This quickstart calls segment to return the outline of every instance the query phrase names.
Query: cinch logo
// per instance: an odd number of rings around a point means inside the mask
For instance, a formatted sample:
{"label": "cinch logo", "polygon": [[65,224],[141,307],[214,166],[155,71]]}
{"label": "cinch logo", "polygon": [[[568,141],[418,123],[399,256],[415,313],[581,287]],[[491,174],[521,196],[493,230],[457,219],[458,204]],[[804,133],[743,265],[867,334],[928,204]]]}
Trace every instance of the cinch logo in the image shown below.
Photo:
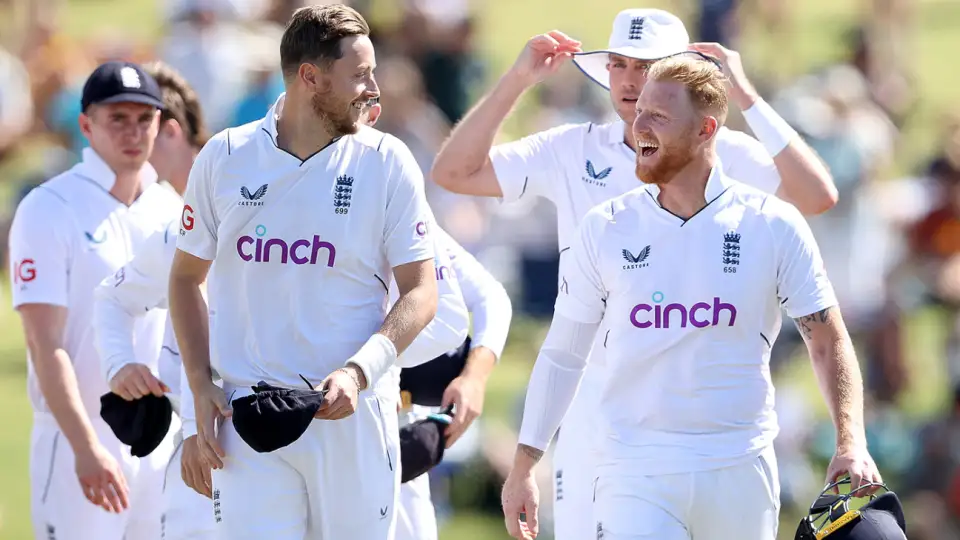
{"label": "cinch logo", "polygon": [[442,265],[436,266],[436,278],[438,281],[446,279],[453,276],[453,271],[450,267]]}
{"label": "cinch logo", "polygon": [[415,230],[418,236],[422,237],[426,236],[427,232],[427,225],[425,221],[420,221],[415,225]]}
{"label": "cinch logo", "polygon": [[663,306],[664,294],[658,291],[652,295],[652,302],[656,305],[639,304],[634,307],[630,315],[630,321],[635,327],[643,329],[652,327],[659,329],[670,328],[670,322],[681,328],[687,327],[688,323],[697,328],[704,328],[710,326],[721,326],[721,312],[728,312],[726,326],[734,326],[737,314],[736,306],[721,301],[719,297],[714,297],[712,304],[707,302],[698,302],[689,307],[677,303],[673,303]]}
{"label": "cinch logo", "polygon": [[298,265],[308,264],[315,265],[322,250],[326,250],[326,266],[333,267],[335,262],[336,254],[336,249],[334,245],[325,241],[321,241],[319,235],[313,235],[312,240],[304,239],[298,239],[288,244],[285,240],[276,238],[264,238],[266,234],[266,227],[262,225],[257,225],[255,232],[257,239],[250,236],[241,236],[237,241],[236,247],[239,257],[247,262],[268,263],[272,255],[276,263],[279,256],[279,264],[287,264],[289,260]]}

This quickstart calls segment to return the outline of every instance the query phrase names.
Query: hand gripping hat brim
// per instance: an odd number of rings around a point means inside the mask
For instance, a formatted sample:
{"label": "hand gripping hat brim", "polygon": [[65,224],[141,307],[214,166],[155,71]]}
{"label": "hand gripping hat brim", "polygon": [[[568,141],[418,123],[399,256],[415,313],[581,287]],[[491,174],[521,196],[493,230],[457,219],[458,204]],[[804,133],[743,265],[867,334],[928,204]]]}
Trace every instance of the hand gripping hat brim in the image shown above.
{"label": "hand gripping hat brim", "polygon": [[253,388],[254,393],[232,401],[232,422],[238,434],[251,448],[260,453],[268,453],[292,444],[306,431],[322,404],[324,393],[312,390],[281,388],[261,382]]}
{"label": "hand gripping hat brim", "polygon": [[158,397],[151,394],[129,402],[113,392],[101,396],[100,416],[110,427],[113,432],[122,443],[130,446],[132,455],[136,457],[146,457],[156,449],[167,435],[172,421],[173,408],[169,399],[165,396]]}
{"label": "hand gripping hat brim", "polygon": [[399,433],[401,466],[401,482],[405,483],[426,473],[440,463],[443,457],[446,443],[444,432],[446,427],[450,422],[449,416],[442,414],[437,414],[409,424],[401,428]]}
{"label": "hand gripping hat brim", "polygon": [[628,9],[621,12],[616,16],[607,48],[574,54],[573,62],[586,76],[609,91],[610,79],[607,67],[610,53],[639,60],[657,60],[685,52],[689,45],[689,35],[680,19],[667,11],[656,9]]}

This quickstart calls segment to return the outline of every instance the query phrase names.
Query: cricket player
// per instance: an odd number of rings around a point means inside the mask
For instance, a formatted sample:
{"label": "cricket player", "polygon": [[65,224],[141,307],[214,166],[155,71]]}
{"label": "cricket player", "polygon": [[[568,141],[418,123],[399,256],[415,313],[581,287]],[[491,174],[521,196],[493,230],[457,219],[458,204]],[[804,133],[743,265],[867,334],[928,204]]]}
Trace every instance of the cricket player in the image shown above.
{"label": "cricket player", "polygon": [[[440,299],[436,317],[418,336],[404,354],[418,354],[433,358],[418,345],[422,342],[425,346],[446,345],[445,338],[452,331],[460,331],[460,341],[453,344],[432,360],[414,369],[402,370],[401,377],[420,377],[427,379],[415,381],[418,387],[431,389],[430,393],[442,396],[437,406],[425,406],[401,399],[400,428],[453,405],[453,420],[444,433],[446,447],[452,446],[482,413],[486,383],[504,348],[512,317],[512,305],[506,290],[476,259],[439,226],[434,226],[436,256],[435,261]],[[396,540],[434,540],[439,536],[435,510],[431,497],[429,475],[423,474],[400,485]],[[365,125],[374,126],[382,111],[382,105],[375,103],[367,109]],[[453,305],[454,301],[444,302],[444,296],[455,291],[464,307],[464,319],[456,309],[444,309],[445,305]],[[465,354],[459,375],[450,380],[445,377],[451,372],[448,366],[462,359],[453,356]],[[394,300],[399,296],[394,282],[390,285],[390,298]],[[473,331],[470,340],[464,341],[470,323],[471,314]],[[433,328],[445,328],[449,331],[437,331]]]}
{"label": "cricket player", "polygon": [[605,378],[600,389],[600,439],[594,507],[595,535],[604,539],[711,540],[776,540],[780,492],[772,443],[778,431],[769,366],[770,349],[781,328],[781,308],[799,325],[836,430],[837,449],[828,471],[828,481],[849,473],[854,490],[863,482],[882,481],[867,448],[863,416],[863,388],[857,359],[811,231],[797,208],[727,176],[720,165],[715,143],[728,108],[724,77],[715,65],[686,54],[654,63],[637,102],[633,133],[639,147],[634,169],[644,185],[592,208],[583,219],[561,268],[562,283],[553,320],[531,376],[515,462],[502,493],[507,528],[515,539],[537,536],[537,487],[532,472],[573,400],[598,328],[608,328]]}
{"label": "cricket player", "polygon": [[[631,130],[637,99],[645,83],[646,70],[654,60],[694,49],[718,60],[729,80],[731,98],[740,108],[759,141],[746,134],[721,127],[716,137],[717,153],[725,173],[794,204],[802,213],[815,214],[828,209],[836,202],[837,192],[829,173],[816,154],[757,93],[744,74],[739,55],[716,44],[691,44],[681,20],[666,11],[650,9],[627,9],[616,15],[607,50],[580,53],[580,43],[556,31],[533,37],[510,69],[454,130],[436,158],[431,176],[437,183],[456,193],[493,197],[509,202],[532,196],[544,197],[556,204],[559,248],[562,262],[574,240],[573,232],[589,208],[638,186],[633,164],[638,147]],[[592,449],[599,387],[604,375],[602,356],[607,329],[600,330],[589,368],[569,414],[565,419],[553,457],[555,487],[555,529],[558,540],[581,540],[595,537],[594,522],[590,514],[594,481]],[[570,58],[593,80],[609,90],[611,102],[620,119],[607,124],[570,124],[543,131],[509,143],[493,146],[493,142],[505,118],[522,94],[555,71]],[[641,254],[635,250],[623,253],[624,262],[639,265]]]}
{"label": "cricket player", "polygon": [[[168,317],[159,358],[152,362],[138,362],[134,352],[134,336],[132,329],[143,315],[155,309],[166,311],[169,275],[178,236],[182,198],[193,161],[209,137],[201,107],[195,92],[179,73],[163,63],[145,65],[145,70],[157,80],[164,103],[158,136],[150,160],[160,177],[181,199],[181,203],[168,218],[167,226],[150,236],[138,250],[134,258],[114,274],[104,279],[95,292],[94,321],[93,328],[104,374],[112,392],[128,400],[135,400],[150,394],[168,397],[182,421],[179,348]],[[212,539],[214,535],[213,509],[210,501],[188,487],[181,478],[197,476],[209,479],[209,467],[202,465],[196,443],[195,427],[185,425],[176,433],[174,454],[164,468],[166,474],[160,480],[163,491],[162,512],[159,516],[164,540],[198,539]]]}
{"label": "cricket player", "polygon": [[[156,81],[137,64],[110,61],[98,67],[85,82],[81,99],[80,127],[89,144],[77,165],[33,189],[17,208],[9,234],[13,305],[21,314],[28,351],[28,390],[34,410],[30,466],[32,519],[36,538],[128,540],[158,538],[163,468],[172,450],[172,435],[149,458],[134,458],[100,416],[100,396],[107,392],[91,327],[95,287],[129,260],[152,232],[164,225],[181,204],[175,192],[157,182],[157,173],[148,161],[157,138],[162,97]],[[139,363],[152,363],[159,353],[163,331],[164,313],[148,313],[131,328],[137,343],[130,354]]]}
{"label": "cricket player", "polygon": [[[414,370],[406,370],[405,376],[423,377],[428,380],[417,381],[417,386],[436,386],[436,394],[443,394],[439,406],[427,406],[404,402],[400,420],[402,426],[453,406],[453,421],[444,434],[446,447],[450,448],[482,413],[487,380],[502,354],[506,341],[512,317],[512,305],[506,290],[475,258],[439,227],[435,227],[438,249],[446,250],[451,265],[438,267],[438,278],[441,284],[448,279],[458,281],[466,308],[472,316],[472,334],[465,347],[441,356]],[[431,498],[429,475],[424,474],[401,485],[398,522],[395,540],[435,540],[439,537],[435,509]],[[451,381],[443,376],[450,372],[438,363],[457,361],[449,355],[465,355],[462,371]],[[433,324],[441,317],[439,312]]]}
{"label": "cricket player", "polygon": [[[338,4],[300,8],[294,13],[281,38],[280,52],[285,91],[262,120],[216,134],[200,153],[190,174],[170,281],[169,304],[182,360],[195,401],[199,447],[213,469],[213,505],[218,537],[291,539],[390,538],[395,528],[399,482],[396,402],[399,392],[394,368],[401,354],[435,315],[438,300],[431,213],[425,198],[422,175],[408,148],[401,141],[359,123],[366,103],[380,95],[373,74],[376,63],[367,23],[354,9]],[[234,422],[219,422],[232,414],[231,405],[252,394],[260,381],[278,387],[302,388],[305,378],[325,393],[322,406],[297,439],[271,452],[258,452],[240,436]],[[396,280],[399,299],[387,310],[387,281]],[[216,266],[207,283],[209,313],[200,291],[212,263]],[[211,380],[214,369],[224,381],[222,390]]]}

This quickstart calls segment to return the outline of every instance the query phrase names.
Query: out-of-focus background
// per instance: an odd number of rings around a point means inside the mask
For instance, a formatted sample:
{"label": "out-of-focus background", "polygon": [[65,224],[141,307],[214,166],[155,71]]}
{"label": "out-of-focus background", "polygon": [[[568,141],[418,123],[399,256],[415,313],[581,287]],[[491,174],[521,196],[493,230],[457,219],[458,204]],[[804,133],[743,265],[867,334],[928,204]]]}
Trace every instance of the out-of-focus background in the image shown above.
{"label": "out-of-focus background", "polygon": [[[353,0],[374,28],[384,112],[378,128],[396,134],[409,145],[425,171],[450,127],[507,68],[530,36],[556,27],[582,40],[585,48],[605,47],[614,14],[627,7],[665,7],[683,17],[694,39],[718,41],[742,53],[746,69],[764,96],[810,141],[830,167],[840,190],[840,203],[827,214],[811,219],[858,351],[868,390],[868,434],[872,452],[889,484],[906,500],[912,540],[960,539],[960,245],[960,56],[960,3],[956,0],[653,0],[637,3],[613,0]],[[107,59],[164,60],[180,70],[198,91],[213,129],[259,119],[281,90],[278,68],[278,36],[298,0],[0,0],[0,239],[6,243],[6,227],[18,201],[29,188],[72,165],[84,143],[77,126],[81,85],[96,63]],[[490,384],[484,415],[431,475],[443,539],[505,539],[498,490],[511,462],[526,382],[551,313],[556,281],[555,216],[548,202],[506,205],[449,194],[430,184],[427,191],[441,224],[509,286],[517,313],[508,349]],[[820,489],[825,465],[833,450],[832,429],[800,340],[792,327],[785,325],[773,352],[782,433],[778,440],[783,504],[781,538],[792,538],[798,516]],[[31,415],[25,392],[26,363],[19,319],[9,307],[0,313],[0,540],[31,539],[27,475]],[[508,123],[506,139],[567,122],[611,120],[607,96],[570,66],[529,94]],[[546,465],[541,483],[548,538],[551,488]],[[736,113],[730,118],[731,127],[746,129]]]}

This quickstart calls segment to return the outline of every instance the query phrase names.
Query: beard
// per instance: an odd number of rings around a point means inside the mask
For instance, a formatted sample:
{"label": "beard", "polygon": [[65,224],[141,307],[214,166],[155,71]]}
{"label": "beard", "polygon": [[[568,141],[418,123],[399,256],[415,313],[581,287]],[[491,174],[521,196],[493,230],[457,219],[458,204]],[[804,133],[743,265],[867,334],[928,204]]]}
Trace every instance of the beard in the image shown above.
{"label": "beard", "polygon": [[357,132],[359,128],[357,121],[358,112],[353,105],[353,100],[346,100],[338,99],[330,90],[314,93],[311,99],[311,107],[327,132],[334,137],[353,134]]}
{"label": "beard", "polygon": [[694,146],[688,142],[693,140],[693,132],[686,132],[673,143],[668,145],[662,143],[657,150],[653,162],[642,161],[639,151],[635,170],[637,176],[643,183],[648,184],[664,185],[669,183],[676,175],[694,160]]}

